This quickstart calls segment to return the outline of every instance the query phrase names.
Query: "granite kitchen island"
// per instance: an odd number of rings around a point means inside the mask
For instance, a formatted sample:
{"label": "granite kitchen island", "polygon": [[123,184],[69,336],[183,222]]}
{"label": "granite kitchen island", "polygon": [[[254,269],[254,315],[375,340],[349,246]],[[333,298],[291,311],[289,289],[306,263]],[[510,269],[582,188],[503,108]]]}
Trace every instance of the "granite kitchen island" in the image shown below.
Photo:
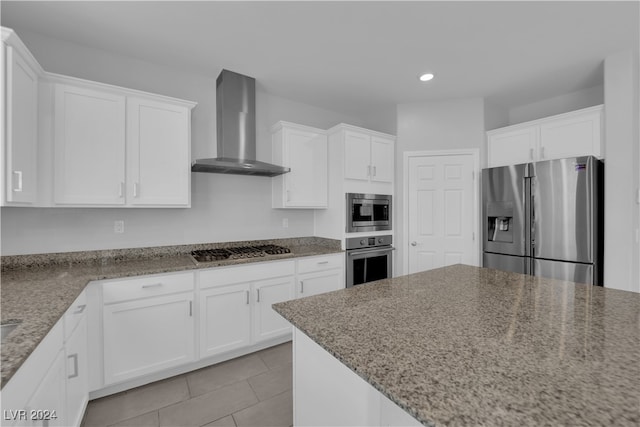
{"label": "granite kitchen island", "polygon": [[[343,414],[343,424],[357,423],[394,425],[384,415],[385,402],[390,402],[418,424],[431,425],[624,425],[637,426],[640,422],[640,294],[461,265],[456,265],[274,305],[275,309],[295,326],[294,343],[294,424],[308,424],[310,402],[317,418],[311,421],[318,424],[338,424]],[[316,375],[317,384],[304,384],[312,363],[317,363],[321,372],[325,362],[314,361],[316,355],[323,360],[330,358],[355,378],[344,382],[331,380],[331,367]],[[381,395],[382,402],[349,402],[364,398],[348,389],[352,381],[361,381]],[[352,414],[363,408],[370,414]]]}

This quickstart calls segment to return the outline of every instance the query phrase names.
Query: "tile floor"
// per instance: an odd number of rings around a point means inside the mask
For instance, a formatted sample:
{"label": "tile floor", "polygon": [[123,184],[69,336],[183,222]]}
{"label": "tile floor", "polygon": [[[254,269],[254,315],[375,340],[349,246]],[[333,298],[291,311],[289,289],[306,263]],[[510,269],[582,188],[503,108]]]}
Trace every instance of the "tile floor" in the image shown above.
{"label": "tile floor", "polygon": [[190,426],[281,426],[288,427],[292,425],[292,351],[291,342],[283,344],[225,362],[89,402],[82,427],[105,427]]}

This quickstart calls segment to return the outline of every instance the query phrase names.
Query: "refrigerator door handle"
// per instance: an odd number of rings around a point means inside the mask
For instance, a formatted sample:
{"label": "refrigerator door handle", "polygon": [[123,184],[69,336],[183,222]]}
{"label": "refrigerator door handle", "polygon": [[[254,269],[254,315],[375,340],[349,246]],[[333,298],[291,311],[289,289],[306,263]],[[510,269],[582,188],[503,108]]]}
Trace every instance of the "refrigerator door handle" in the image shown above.
{"label": "refrigerator door handle", "polygon": [[525,256],[532,256],[531,248],[532,230],[533,225],[532,218],[532,200],[532,178],[528,177],[524,177],[524,189],[525,195],[524,199],[525,219],[524,233],[525,243],[524,247],[525,251]]}

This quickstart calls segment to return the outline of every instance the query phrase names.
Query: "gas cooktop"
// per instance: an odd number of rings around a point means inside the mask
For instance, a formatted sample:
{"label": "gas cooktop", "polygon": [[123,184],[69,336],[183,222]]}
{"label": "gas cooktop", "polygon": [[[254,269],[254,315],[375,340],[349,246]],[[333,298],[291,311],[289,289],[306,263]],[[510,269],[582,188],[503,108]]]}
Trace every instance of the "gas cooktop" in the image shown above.
{"label": "gas cooktop", "polygon": [[197,263],[209,262],[222,260],[245,259],[250,258],[263,257],[267,255],[274,255],[290,253],[290,249],[281,246],[273,245],[262,245],[258,246],[247,246],[224,248],[200,250],[191,251],[191,255]]}

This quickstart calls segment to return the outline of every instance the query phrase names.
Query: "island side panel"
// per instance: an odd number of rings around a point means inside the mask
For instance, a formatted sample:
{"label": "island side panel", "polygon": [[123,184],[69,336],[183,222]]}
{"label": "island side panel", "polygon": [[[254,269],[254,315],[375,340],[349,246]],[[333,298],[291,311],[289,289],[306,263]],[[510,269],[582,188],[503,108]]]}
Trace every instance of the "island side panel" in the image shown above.
{"label": "island side panel", "polygon": [[293,390],[294,426],[339,426],[422,425],[386,398],[378,391],[325,350],[296,328],[294,332],[293,360],[294,378]]}

